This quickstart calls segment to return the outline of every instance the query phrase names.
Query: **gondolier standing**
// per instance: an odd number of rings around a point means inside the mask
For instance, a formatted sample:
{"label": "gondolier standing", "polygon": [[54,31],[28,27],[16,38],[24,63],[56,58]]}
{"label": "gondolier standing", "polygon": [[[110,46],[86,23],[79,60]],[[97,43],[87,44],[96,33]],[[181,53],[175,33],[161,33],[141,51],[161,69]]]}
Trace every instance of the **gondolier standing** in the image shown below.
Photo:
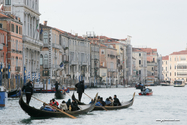
{"label": "gondolier standing", "polygon": [[32,93],[33,95],[33,90],[32,81],[29,81],[24,87],[23,85],[22,91],[26,90],[25,91],[26,97],[26,102],[29,106],[29,103],[31,99]]}
{"label": "gondolier standing", "polygon": [[60,85],[59,81],[56,81],[55,86],[55,90],[58,91],[58,86]]}
{"label": "gondolier standing", "polygon": [[82,95],[83,92],[84,94],[84,80],[81,81],[74,86],[78,89],[77,90],[79,101],[81,101]]}

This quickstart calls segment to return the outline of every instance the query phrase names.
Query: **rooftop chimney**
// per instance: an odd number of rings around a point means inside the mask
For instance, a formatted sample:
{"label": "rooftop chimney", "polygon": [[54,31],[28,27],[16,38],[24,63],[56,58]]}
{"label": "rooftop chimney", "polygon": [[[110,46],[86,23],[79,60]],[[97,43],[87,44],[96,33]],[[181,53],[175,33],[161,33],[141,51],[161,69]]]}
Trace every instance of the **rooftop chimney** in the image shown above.
{"label": "rooftop chimney", "polygon": [[44,25],[47,26],[47,21],[44,21]]}

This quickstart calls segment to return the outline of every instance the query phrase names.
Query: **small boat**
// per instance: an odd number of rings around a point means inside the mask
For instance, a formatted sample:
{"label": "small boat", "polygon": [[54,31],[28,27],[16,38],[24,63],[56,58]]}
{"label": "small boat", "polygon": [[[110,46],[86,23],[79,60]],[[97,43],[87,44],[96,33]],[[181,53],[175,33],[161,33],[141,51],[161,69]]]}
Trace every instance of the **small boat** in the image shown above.
{"label": "small boat", "polygon": [[162,86],[170,86],[170,81],[163,81],[159,84]]}
{"label": "small boat", "polygon": [[8,92],[8,97],[10,98],[14,98],[22,96],[21,95],[21,90],[19,89],[15,89],[17,90],[13,90]]}
{"label": "small boat", "polygon": [[174,83],[174,87],[184,87],[185,85],[185,81],[183,80],[175,80]]}
{"label": "small boat", "polygon": [[153,91],[147,93],[146,94],[142,92],[139,93],[139,95],[145,95],[149,96],[153,94]]}
{"label": "small boat", "polygon": [[55,98],[58,99],[64,99],[65,97],[65,93],[62,93],[64,92],[59,90],[55,92]]}
{"label": "small boat", "polygon": [[[23,101],[22,94],[19,101],[19,103],[21,107],[29,116],[37,118],[41,118],[44,117],[42,118],[57,117],[67,117],[67,115],[63,114],[65,113],[59,112],[46,111],[38,109],[37,109],[33,107],[30,106]],[[92,111],[94,108],[96,101],[94,103],[86,105],[83,105],[79,106],[80,110],[72,111],[66,111],[66,113],[67,113],[74,116],[81,114],[86,114],[88,112]],[[99,97],[98,96],[98,93],[97,93],[95,98]]]}

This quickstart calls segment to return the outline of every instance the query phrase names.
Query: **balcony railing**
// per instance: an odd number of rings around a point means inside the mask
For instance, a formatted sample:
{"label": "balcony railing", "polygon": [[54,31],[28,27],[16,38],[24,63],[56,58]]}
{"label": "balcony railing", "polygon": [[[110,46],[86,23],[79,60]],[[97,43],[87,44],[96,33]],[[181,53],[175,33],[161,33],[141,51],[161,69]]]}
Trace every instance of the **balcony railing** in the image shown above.
{"label": "balcony railing", "polygon": [[108,72],[116,72],[118,70],[114,69],[108,69]]}
{"label": "balcony railing", "polygon": [[62,47],[60,45],[53,43],[52,42],[52,47],[57,49],[61,49]]}
{"label": "balcony railing", "polygon": [[49,44],[44,43],[43,46],[44,47],[49,47]]}

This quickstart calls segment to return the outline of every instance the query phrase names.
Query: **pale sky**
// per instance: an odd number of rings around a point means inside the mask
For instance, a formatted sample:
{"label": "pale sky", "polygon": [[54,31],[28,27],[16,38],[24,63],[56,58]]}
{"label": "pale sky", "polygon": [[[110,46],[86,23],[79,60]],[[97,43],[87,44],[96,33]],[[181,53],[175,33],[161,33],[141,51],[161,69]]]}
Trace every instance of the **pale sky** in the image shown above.
{"label": "pale sky", "polygon": [[47,20],[49,26],[55,27],[65,31],[73,33],[77,33],[81,36],[86,34],[86,31],[94,31],[96,35],[102,35],[113,38],[124,39],[128,35],[132,36],[131,44],[135,47],[142,47],[157,48],[159,54],[163,56],[170,54],[175,51],[180,51],[185,49],[187,44],[187,0],[40,0],[39,10],[41,14],[40,21],[43,25],[43,21]]}

